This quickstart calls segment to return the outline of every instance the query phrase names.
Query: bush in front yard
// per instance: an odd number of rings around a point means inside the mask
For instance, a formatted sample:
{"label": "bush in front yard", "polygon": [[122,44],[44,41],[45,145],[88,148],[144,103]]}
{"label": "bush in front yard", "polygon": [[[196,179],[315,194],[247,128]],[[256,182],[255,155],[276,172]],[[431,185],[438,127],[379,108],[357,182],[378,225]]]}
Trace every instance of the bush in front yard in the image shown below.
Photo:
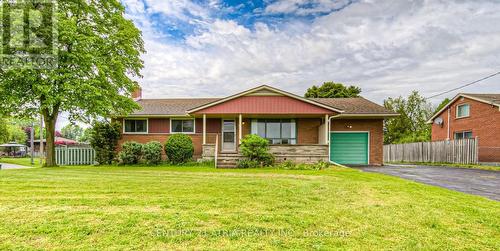
{"label": "bush in front yard", "polygon": [[143,154],[143,145],[139,143],[133,141],[129,141],[122,144],[122,149],[119,154],[119,159],[121,164],[138,164]]}
{"label": "bush in front yard", "polygon": [[174,134],[170,136],[165,144],[165,151],[168,158],[170,162],[174,164],[178,164],[185,163],[192,159],[194,151],[194,146],[192,140],[188,135],[182,134]]}
{"label": "bush in front yard", "polygon": [[274,164],[274,157],[269,151],[269,141],[257,135],[253,134],[249,134],[244,137],[241,142],[240,149],[241,154],[248,160],[257,162],[259,166],[270,166]]}
{"label": "bush in front yard", "polygon": [[116,154],[116,148],[118,144],[118,141],[121,137],[121,126],[119,123],[95,122],[90,130],[90,138],[89,140],[92,147],[96,153],[95,159],[100,165],[105,164],[111,164],[115,160]]}
{"label": "bush in front yard", "polygon": [[152,141],[143,145],[143,157],[147,164],[150,165],[156,165],[162,162],[162,154],[163,148],[161,143],[157,141]]}

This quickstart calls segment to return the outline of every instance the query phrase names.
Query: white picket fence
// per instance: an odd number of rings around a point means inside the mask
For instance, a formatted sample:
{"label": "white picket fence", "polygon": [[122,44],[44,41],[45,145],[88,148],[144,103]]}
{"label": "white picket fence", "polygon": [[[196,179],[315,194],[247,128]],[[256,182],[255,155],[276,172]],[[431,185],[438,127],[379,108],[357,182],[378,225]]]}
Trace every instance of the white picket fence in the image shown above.
{"label": "white picket fence", "polygon": [[478,138],[473,138],[471,139],[466,139],[443,141],[425,142],[421,142],[402,144],[398,144],[384,145],[384,162],[431,162],[433,163],[438,162],[449,163],[472,164],[478,163]]}
{"label": "white picket fence", "polygon": [[95,164],[95,152],[93,148],[87,147],[71,147],[64,146],[60,147],[56,147],[55,152],[57,165],[90,165]]}

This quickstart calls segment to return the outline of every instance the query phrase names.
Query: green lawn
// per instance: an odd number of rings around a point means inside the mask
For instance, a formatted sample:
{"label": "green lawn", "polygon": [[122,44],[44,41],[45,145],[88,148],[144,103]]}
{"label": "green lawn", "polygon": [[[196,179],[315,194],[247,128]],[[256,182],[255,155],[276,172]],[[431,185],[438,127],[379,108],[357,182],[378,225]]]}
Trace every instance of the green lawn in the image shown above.
{"label": "green lawn", "polygon": [[107,249],[303,249],[367,249],[500,250],[500,203],[484,198],[403,180],[398,178],[348,169],[338,168],[320,171],[294,171],[263,169],[239,170],[219,170],[207,167],[62,167],[0,171],[0,249],[63,249],[70,250]]}

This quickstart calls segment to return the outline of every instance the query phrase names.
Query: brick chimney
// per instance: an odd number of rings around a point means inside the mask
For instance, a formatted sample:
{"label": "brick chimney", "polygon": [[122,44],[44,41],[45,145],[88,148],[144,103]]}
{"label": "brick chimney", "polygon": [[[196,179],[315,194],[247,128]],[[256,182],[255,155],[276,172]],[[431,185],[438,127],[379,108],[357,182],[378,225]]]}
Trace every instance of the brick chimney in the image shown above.
{"label": "brick chimney", "polygon": [[134,91],[132,93],[132,98],[134,101],[141,100],[142,98],[142,89],[143,88],[139,87]]}

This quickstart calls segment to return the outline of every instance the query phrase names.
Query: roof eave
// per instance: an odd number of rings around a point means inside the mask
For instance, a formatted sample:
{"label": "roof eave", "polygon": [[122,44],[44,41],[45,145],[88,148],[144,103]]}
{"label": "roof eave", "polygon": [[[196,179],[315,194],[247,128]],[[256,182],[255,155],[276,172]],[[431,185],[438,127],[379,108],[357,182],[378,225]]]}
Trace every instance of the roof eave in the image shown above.
{"label": "roof eave", "polygon": [[389,118],[398,117],[401,115],[399,114],[393,113],[395,114],[376,113],[357,114],[355,113],[343,113],[339,115],[338,118]]}
{"label": "roof eave", "polygon": [[113,117],[115,118],[146,118],[144,117],[151,118],[160,118],[179,117],[189,117],[192,115],[186,114],[133,114],[129,115],[123,115]]}

